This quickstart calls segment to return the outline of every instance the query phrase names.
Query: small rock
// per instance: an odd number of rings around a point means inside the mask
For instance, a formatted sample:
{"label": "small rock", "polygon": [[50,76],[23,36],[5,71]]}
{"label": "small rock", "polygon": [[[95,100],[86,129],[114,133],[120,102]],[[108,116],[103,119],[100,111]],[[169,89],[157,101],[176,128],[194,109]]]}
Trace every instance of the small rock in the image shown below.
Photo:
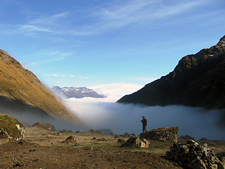
{"label": "small rock", "polygon": [[76,140],[75,137],[71,136],[70,135],[67,139],[66,137],[66,140]]}
{"label": "small rock", "polygon": [[141,148],[145,148],[149,147],[150,143],[149,141],[145,139],[141,139],[137,137],[131,137],[121,146],[129,146],[134,147],[132,146],[137,146]]}

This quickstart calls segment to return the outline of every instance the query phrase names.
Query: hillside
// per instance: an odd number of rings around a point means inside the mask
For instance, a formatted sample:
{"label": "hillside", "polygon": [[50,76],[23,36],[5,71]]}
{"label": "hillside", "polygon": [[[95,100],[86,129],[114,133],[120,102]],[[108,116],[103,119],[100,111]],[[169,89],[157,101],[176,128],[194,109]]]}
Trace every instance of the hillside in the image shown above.
{"label": "hillside", "polygon": [[66,124],[70,124],[79,126],[84,125],[82,121],[68,110],[61,102],[59,102],[46,86],[42,84],[40,80],[30,71],[23,68],[20,63],[10,56],[9,54],[2,50],[0,50],[0,103],[0,112],[6,114],[12,115],[17,118],[21,120],[25,120],[33,122],[36,120],[41,120],[54,122],[59,124],[62,120]]}
{"label": "hillside", "polygon": [[65,97],[70,98],[81,98],[88,97],[99,98],[103,98],[106,96],[102,95],[98,94],[98,93],[91,89],[89,89],[85,87],[62,87],[62,88],[58,86],[55,86],[51,89],[56,93],[62,95]]}
{"label": "hillside", "polygon": [[181,105],[197,107],[203,107],[209,109],[225,109],[225,43],[225,36],[223,36],[217,44],[213,46],[208,49],[203,49],[197,53],[183,57],[173,71],[157,80],[144,86],[143,88],[136,92],[132,94],[124,96],[116,102],[123,103],[129,103],[140,104],[149,106],[162,105],[160,106],[173,105]]}

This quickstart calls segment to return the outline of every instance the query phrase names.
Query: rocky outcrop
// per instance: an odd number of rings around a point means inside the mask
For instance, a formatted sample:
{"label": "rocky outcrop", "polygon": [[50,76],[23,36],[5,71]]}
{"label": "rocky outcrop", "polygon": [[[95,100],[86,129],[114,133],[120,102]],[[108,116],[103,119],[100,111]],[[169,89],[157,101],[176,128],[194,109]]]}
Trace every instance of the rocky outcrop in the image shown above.
{"label": "rocky outcrop", "polygon": [[165,127],[167,128],[162,128],[154,129],[148,132],[142,133],[140,134],[140,138],[149,139],[153,140],[166,141],[177,142],[179,129],[178,127]]}
{"label": "rocky outcrop", "polygon": [[209,149],[207,144],[200,145],[196,142],[193,140],[189,140],[185,143],[187,144],[178,144],[174,143],[172,147],[170,147],[170,152],[169,150],[166,154],[166,158],[177,163],[181,166],[185,168],[194,169],[224,169],[225,167],[225,163],[219,160],[212,150]]}
{"label": "rocky outcrop", "polygon": [[143,138],[140,139],[139,137],[131,137],[124,143],[123,143],[121,147],[136,147],[145,148],[149,147],[150,143],[149,141]]}
{"label": "rocky outcrop", "polygon": [[103,132],[101,131],[90,129],[90,130],[85,132],[85,133],[90,134],[101,134],[102,136]]}
{"label": "rocky outcrop", "polygon": [[36,127],[50,131],[55,132],[56,130],[54,125],[48,123],[40,122],[36,122],[36,123],[32,125],[32,127]]}
{"label": "rocky outcrop", "polygon": [[[197,53],[183,57],[173,71],[167,75],[162,77],[155,81],[146,85],[141,89],[133,94],[127,95],[123,97],[116,102],[123,103],[128,103],[141,104],[149,106],[162,105],[160,106],[173,105],[183,105],[195,107],[203,107],[209,109],[225,109],[225,89],[224,85],[225,73],[225,36],[220,39],[217,45],[213,46],[208,49],[203,49]],[[225,114],[224,117],[225,120]]]}
{"label": "rocky outcrop", "polygon": [[24,135],[25,133],[25,129],[23,125],[16,119],[8,115],[2,114],[0,114],[0,138],[15,139],[20,140],[18,139],[22,139],[26,136]]}

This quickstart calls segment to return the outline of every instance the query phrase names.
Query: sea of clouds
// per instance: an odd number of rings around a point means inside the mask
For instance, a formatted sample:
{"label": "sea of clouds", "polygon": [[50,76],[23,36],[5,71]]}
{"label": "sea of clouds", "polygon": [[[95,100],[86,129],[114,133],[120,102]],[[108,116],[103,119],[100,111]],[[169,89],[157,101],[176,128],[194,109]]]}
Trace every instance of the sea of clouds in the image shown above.
{"label": "sea of clouds", "polygon": [[126,94],[131,93],[139,89],[144,86],[129,84],[123,84],[115,84],[96,86],[92,87],[92,89],[96,90],[100,93],[108,96],[105,98],[87,98],[79,99],[73,98],[67,99],[63,99],[64,104],[76,115],[88,125],[92,129],[111,129],[114,134],[134,133],[139,135],[142,131],[142,125],[141,121],[143,116],[147,117],[148,123],[147,129],[150,130],[157,128],[177,126],[179,127],[179,136],[185,135],[189,135],[193,137],[197,140],[202,138],[206,138],[212,140],[225,140],[225,129],[220,127],[218,123],[220,119],[221,111],[219,110],[206,110],[202,108],[196,108],[181,106],[143,106],[131,104],[122,104],[116,103],[117,100]]}

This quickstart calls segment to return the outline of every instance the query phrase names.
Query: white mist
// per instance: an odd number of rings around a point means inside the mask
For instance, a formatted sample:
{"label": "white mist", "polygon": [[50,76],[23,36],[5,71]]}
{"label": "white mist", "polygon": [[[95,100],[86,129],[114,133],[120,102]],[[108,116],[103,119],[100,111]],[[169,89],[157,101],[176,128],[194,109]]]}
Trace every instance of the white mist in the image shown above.
{"label": "white mist", "polygon": [[64,99],[64,103],[82,120],[92,129],[98,129],[107,128],[112,130],[116,134],[124,134],[125,132],[139,134],[142,132],[142,127],[141,120],[143,115],[147,118],[148,122],[147,130],[151,130],[157,128],[177,126],[179,127],[179,136],[184,135],[189,135],[193,137],[197,140],[202,138],[206,138],[212,140],[225,140],[225,129],[219,127],[218,123],[220,116],[220,110],[212,110],[208,111],[204,109],[200,108],[194,108],[182,106],[170,106],[160,107],[162,106],[144,107],[140,106],[131,104],[121,104],[109,102],[104,102],[107,100],[101,99],[88,98],[82,99],[78,99],[72,98],[70,99]]}

